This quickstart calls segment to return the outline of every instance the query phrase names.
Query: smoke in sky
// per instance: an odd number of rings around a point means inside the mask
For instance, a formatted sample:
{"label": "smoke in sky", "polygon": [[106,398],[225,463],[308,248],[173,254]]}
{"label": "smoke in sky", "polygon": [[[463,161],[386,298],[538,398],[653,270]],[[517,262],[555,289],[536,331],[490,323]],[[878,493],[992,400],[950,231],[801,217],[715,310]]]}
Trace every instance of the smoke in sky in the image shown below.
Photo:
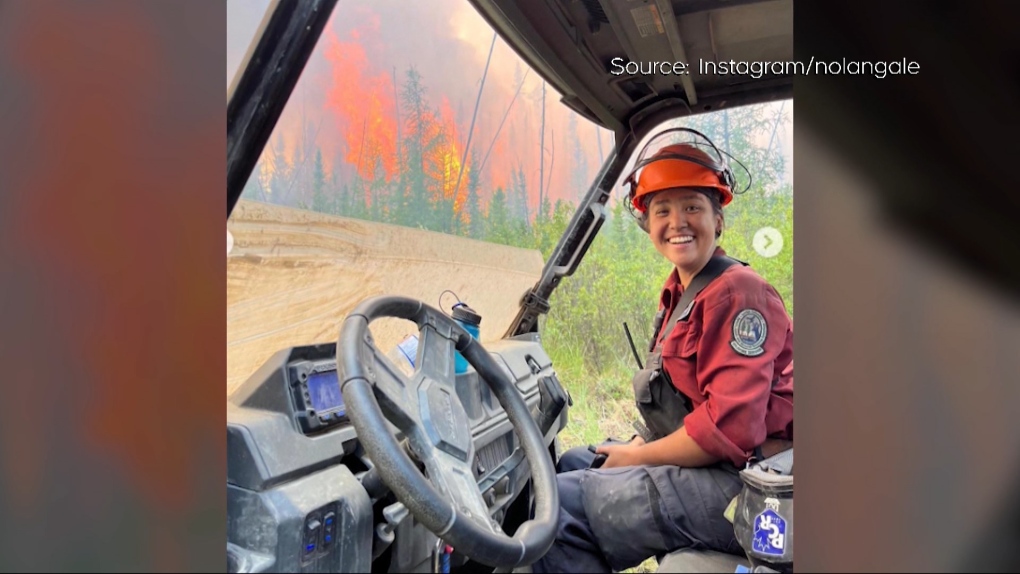
{"label": "smoke in sky", "polygon": [[[553,88],[546,85],[543,111],[543,82],[499,37],[494,40],[493,30],[465,0],[431,0],[425,3],[400,0],[347,0],[339,3],[266,149],[310,171],[313,154],[316,147],[322,152],[325,169],[343,183],[359,174],[366,179],[382,176],[389,180],[398,168],[396,152],[407,117],[400,103],[410,67],[418,71],[437,129],[446,133],[448,144],[433,152],[434,176],[443,178],[447,198],[456,191],[459,204],[466,192],[466,173],[457,185],[466,148],[479,165],[482,197],[487,198],[496,187],[508,187],[514,172],[523,171],[533,214],[541,186],[552,203],[559,199],[576,201],[587,189],[613,144],[613,135],[566,108]],[[228,0],[228,87],[268,4],[268,0]],[[788,158],[792,153],[792,138],[780,139]],[[476,100],[479,106],[472,131]],[[546,181],[540,185],[540,172]]]}

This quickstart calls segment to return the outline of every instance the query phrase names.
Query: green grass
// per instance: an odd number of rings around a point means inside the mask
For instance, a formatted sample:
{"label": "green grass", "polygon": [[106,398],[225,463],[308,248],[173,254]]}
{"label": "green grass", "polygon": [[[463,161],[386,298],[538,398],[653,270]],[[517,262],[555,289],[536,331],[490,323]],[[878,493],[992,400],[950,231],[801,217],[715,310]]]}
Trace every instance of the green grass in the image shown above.
{"label": "green grass", "polygon": [[575,347],[550,347],[548,350],[556,367],[558,378],[570,394],[573,404],[570,408],[568,424],[559,436],[563,450],[578,446],[596,445],[610,438],[626,440],[635,433],[632,423],[639,415],[633,400],[631,381],[635,367],[614,363],[603,373],[594,374],[584,366],[583,358]]}

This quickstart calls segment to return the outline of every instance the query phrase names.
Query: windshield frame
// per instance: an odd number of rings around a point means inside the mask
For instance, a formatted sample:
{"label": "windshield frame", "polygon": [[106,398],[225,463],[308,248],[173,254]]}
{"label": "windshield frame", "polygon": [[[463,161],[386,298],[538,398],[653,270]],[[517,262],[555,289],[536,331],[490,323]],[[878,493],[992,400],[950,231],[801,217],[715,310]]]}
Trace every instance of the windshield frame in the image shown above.
{"label": "windshield frame", "polygon": [[263,151],[327,23],[330,19],[338,0],[273,0],[253,38],[248,52],[242,60],[227,95],[227,219],[229,219],[257,162]]}

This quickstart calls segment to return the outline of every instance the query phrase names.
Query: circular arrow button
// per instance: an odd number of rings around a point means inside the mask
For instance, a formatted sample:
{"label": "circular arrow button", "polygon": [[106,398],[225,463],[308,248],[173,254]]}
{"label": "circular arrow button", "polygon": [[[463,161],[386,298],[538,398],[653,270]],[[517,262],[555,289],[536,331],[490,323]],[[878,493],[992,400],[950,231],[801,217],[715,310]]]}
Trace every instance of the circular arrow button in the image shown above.
{"label": "circular arrow button", "polygon": [[782,251],[783,245],[783,238],[780,232],[774,228],[770,227],[763,227],[756,232],[753,239],[753,246],[756,252],[763,257],[770,258],[776,256]]}

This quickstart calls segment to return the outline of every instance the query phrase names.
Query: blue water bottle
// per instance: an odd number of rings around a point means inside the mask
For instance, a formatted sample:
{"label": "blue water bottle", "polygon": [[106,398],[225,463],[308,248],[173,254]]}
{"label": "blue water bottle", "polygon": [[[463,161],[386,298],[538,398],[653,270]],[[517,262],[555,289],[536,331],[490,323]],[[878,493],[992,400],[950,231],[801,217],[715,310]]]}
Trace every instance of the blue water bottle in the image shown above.
{"label": "blue water bottle", "polygon": [[[479,339],[481,316],[463,302],[459,302],[452,308],[452,318],[456,321],[477,340]],[[455,370],[456,374],[462,374],[466,372],[468,368],[468,363],[459,351],[455,353]]]}

